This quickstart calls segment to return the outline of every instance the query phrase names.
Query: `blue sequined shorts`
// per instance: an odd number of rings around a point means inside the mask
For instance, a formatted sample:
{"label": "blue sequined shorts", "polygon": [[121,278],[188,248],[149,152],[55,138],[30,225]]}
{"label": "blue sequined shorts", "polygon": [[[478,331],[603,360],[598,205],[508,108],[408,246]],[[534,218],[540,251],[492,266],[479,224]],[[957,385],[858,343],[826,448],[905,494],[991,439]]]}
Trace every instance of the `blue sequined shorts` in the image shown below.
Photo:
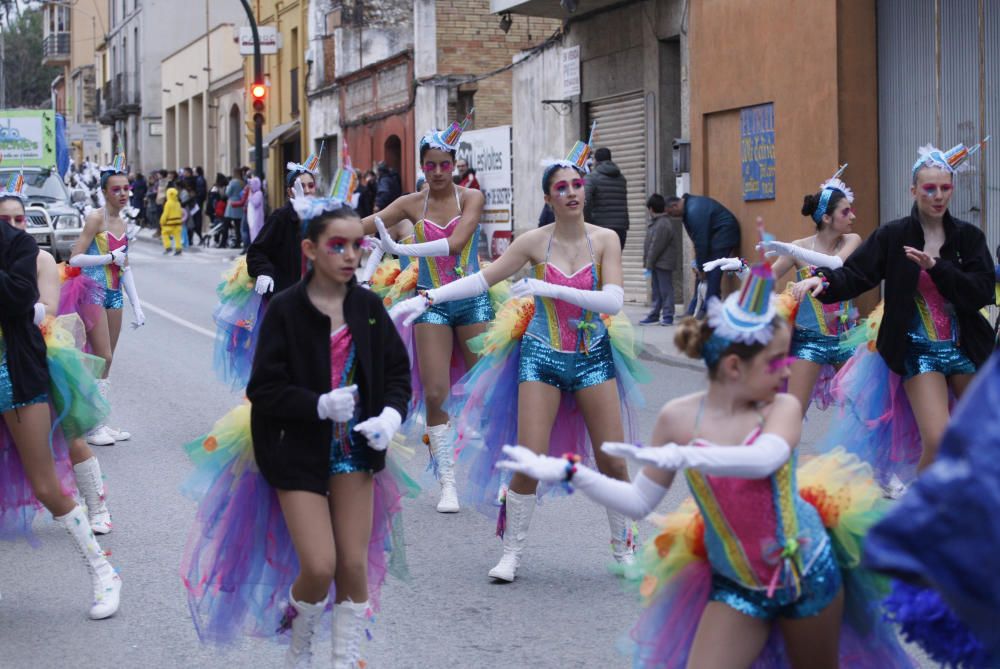
{"label": "blue sequined shorts", "polygon": [[495,316],[488,292],[473,297],[432,305],[416,320],[415,324],[425,323],[457,327],[493,321]]}
{"label": "blue sequined shorts", "polygon": [[372,451],[367,445],[367,439],[362,435],[354,432],[352,427],[350,432],[349,445],[346,450],[339,440],[335,439],[331,442],[329,476],[357,472],[362,472],[374,473],[374,468],[369,457]]}
{"label": "blue sequined shorts", "polygon": [[793,333],[789,355],[795,358],[812,362],[821,365],[827,364],[834,366],[838,366],[846,362],[851,356],[851,352],[847,350],[841,350],[839,343],[839,337],[831,335],[825,335],[813,330],[795,327]]}
{"label": "blue sequined shorts", "polygon": [[22,402],[14,402],[13,397],[13,386],[9,370],[7,364],[5,352],[0,355],[0,414],[16,409],[35,404],[42,403],[47,401],[47,394],[43,393],[32,399]]}
{"label": "blue sequined shorts", "polygon": [[907,333],[907,348],[904,364],[905,369],[904,380],[929,372],[939,372],[946,376],[962,374],[975,374],[976,366],[953,341],[931,341],[921,334],[913,331]]}
{"label": "blue sequined shorts", "polygon": [[575,392],[588,387],[600,384],[615,378],[615,370],[610,339],[607,335],[587,353],[567,352],[554,350],[548,345],[531,336],[522,337],[520,352],[518,382],[541,382],[567,392]]}
{"label": "blue sequined shorts", "polygon": [[90,302],[101,306],[106,309],[122,309],[124,303],[122,289],[98,288],[91,297]]}
{"label": "blue sequined shorts", "polygon": [[750,590],[720,575],[713,573],[709,600],[723,603],[748,616],[769,620],[777,618],[797,619],[817,615],[832,602],[842,587],[842,575],[834,557],[830,542],[827,541],[825,546],[815,559],[802,580],[802,593],[797,599],[792,588],[782,588],[775,591],[773,597],[769,597],[766,591]]}

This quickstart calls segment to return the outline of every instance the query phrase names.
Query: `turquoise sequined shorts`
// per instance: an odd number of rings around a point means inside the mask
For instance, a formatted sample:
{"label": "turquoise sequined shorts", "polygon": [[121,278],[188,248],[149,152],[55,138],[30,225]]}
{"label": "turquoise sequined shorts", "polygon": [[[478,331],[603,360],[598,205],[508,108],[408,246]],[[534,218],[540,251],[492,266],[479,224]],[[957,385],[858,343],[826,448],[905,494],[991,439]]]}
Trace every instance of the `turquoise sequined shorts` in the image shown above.
{"label": "turquoise sequined shorts", "polygon": [[904,380],[929,372],[939,372],[946,376],[962,374],[975,374],[976,366],[953,341],[931,341],[920,333],[911,331],[907,335],[907,349],[904,361],[905,371]]}
{"label": "turquoise sequined shorts", "polygon": [[495,316],[488,292],[473,297],[432,305],[416,320],[415,324],[427,323],[452,327],[457,327],[493,321]]}
{"label": "turquoise sequined shorts", "polygon": [[122,289],[98,288],[93,293],[89,301],[94,304],[99,305],[106,309],[122,309],[124,304],[123,293]]}
{"label": "turquoise sequined shorts", "polygon": [[367,445],[367,439],[362,435],[353,431],[352,425],[347,447],[338,439],[334,439],[331,444],[329,475],[345,474],[362,471],[363,472],[374,473],[374,468],[369,457],[372,451]]}
{"label": "turquoise sequined shorts", "polygon": [[825,335],[813,330],[796,327],[793,332],[789,355],[795,358],[812,362],[821,365],[827,364],[834,366],[838,366],[846,362],[851,356],[851,351],[841,350],[838,336]]}
{"label": "turquoise sequined shorts", "polygon": [[555,350],[545,343],[527,335],[522,338],[520,352],[518,382],[541,382],[567,392],[576,392],[585,388],[603,383],[616,378],[610,338],[606,336],[587,353],[567,352]]}
{"label": "turquoise sequined shorts", "polygon": [[47,394],[43,393],[27,401],[21,402],[14,402],[13,397],[13,388],[12,381],[7,363],[5,351],[0,353],[0,414],[13,410],[35,404],[46,402],[48,398]]}
{"label": "turquoise sequined shorts", "polygon": [[766,591],[750,590],[720,575],[713,573],[709,600],[723,603],[748,616],[768,620],[778,618],[797,619],[817,615],[832,602],[842,587],[842,575],[834,557],[830,542],[828,541],[802,579],[802,593],[796,598],[792,588],[779,588],[770,598]]}

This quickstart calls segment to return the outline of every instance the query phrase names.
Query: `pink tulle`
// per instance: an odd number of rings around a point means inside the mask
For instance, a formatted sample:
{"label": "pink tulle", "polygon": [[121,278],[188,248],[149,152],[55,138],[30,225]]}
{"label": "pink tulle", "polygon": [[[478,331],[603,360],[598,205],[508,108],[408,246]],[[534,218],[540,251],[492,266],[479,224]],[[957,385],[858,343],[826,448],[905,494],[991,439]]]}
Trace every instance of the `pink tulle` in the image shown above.
{"label": "pink tulle", "polygon": [[[66,277],[61,286],[58,314],[63,315],[77,313],[83,321],[86,331],[90,331],[96,323],[99,316],[103,315],[103,309],[101,305],[103,301],[103,288],[83,272],[73,273],[67,271]],[[100,294],[100,303],[96,298]]]}

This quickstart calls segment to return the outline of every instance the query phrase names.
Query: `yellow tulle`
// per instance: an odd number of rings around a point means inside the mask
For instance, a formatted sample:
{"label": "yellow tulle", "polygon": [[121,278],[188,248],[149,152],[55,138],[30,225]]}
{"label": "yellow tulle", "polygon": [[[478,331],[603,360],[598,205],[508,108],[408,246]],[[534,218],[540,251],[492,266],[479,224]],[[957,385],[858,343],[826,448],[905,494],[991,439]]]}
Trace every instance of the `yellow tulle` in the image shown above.
{"label": "yellow tulle", "polygon": [[386,307],[388,308],[397,303],[412,296],[416,289],[418,274],[418,264],[412,261],[411,264],[397,275],[383,301]]}

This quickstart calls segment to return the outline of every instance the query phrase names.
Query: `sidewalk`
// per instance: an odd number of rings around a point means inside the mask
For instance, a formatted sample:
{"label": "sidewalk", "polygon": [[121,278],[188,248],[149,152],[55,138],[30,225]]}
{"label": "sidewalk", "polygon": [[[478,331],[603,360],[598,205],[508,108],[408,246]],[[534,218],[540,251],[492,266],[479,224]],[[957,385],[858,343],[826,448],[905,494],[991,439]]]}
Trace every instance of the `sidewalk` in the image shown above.
{"label": "sidewalk", "polygon": [[[648,307],[630,304],[626,304],[623,310],[633,325],[636,332],[636,337],[640,347],[640,358],[672,366],[701,371],[705,369],[704,363],[699,360],[695,360],[678,351],[673,342],[675,326],[647,325],[641,326],[637,323],[648,314]],[[674,320],[679,321],[680,316]]]}

